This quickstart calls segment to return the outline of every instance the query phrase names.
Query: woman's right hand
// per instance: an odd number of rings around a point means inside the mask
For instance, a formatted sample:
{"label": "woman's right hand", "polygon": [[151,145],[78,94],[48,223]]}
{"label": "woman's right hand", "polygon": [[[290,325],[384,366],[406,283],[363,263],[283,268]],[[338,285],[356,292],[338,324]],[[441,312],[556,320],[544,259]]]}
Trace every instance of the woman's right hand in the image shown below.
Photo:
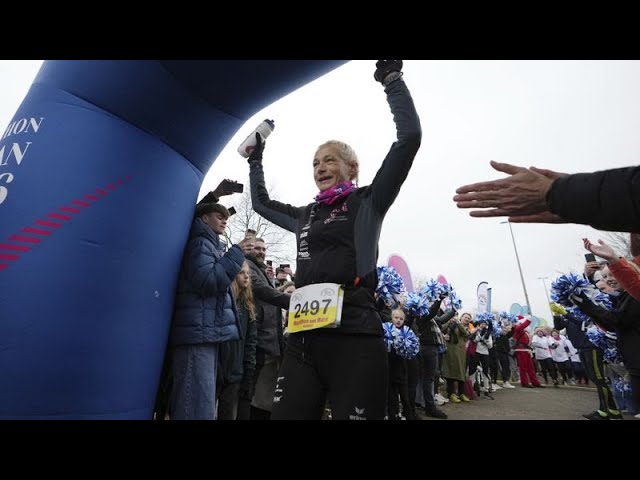
{"label": "woman's right hand", "polygon": [[266,140],[264,140],[259,132],[255,132],[256,140],[256,145],[247,160],[250,165],[257,164],[261,163],[264,149],[266,144]]}

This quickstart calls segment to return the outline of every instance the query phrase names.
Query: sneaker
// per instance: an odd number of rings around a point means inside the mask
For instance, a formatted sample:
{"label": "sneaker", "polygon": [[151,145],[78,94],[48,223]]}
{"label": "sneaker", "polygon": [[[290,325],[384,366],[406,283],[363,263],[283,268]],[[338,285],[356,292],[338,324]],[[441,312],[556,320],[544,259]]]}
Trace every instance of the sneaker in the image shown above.
{"label": "sneaker", "polygon": [[608,416],[610,420],[623,420],[623,417],[621,413],[619,413],[615,414],[610,411],[608,411]]}
{"label": "sneaker", "polygon": [[546,386],[541,384],[534,384],[533,387],[538,388],[546,388]]}
{"label": "sneaker", "polygon": [[472,401],[465,395],[467,394],[461,394],[459,397],[459,399],[463,402],[468,402]]}
{"label": "sneaker", "polygon": [[494,400],[494,398],[489,392],[485,392],[484,395],[485,398],[492,400]]}
{"label": "sneaker", "polygon": [[507,381],[508,382],[504,382],[502,386],[503,389],[511,389],[516,388]]}
{"label": "sneaker", "polygon": [[504,387],[502,387],[497,384],[492,384],[492,390],[495,391],[502,389]]}
{"label": "sneaker", "polygon": [[434,402],[437,406],[441,406],[447,404],[444,401],[434,397]]}
{"label": "sneaker", "polygon": [[609,416],[605,414],[604,416],[599,413],[599,411],[595,410],[597,411],[594,411],[589,414],[584,414],[583,417],[588,419],[589,420],[609,420]]}
{"label": "sneaker", "polygon": [[425,410],[425,415],[433,418],[446,419],[448,418],[447,414],[440,410],[436,408],[434,408],[434,409],[426,411]]}
{"label": "sneaker", "polygon": [[445,398],[445,397],[438,393],[434,395],[434,399],[437,401],[441,401],[445,403],[448,403],[449,401],[449,399]]}
{"label": "sneaker", "polygon": [[455,394],[451,394],[449,398],[449,399],[451,402],[452,403],[461,403],[461,401],[459,397]]}
{"label": "sneaker", "polygon": [[567,385],[575,386],[576,384],[576,383],[573,379],[569,379],[567,383],[569,384]]}
{"label": "sneaker", "polygon": [[534,385],[528,384],[523,384],[525,385],[520,385],[524,388],[534,388]]}
{"label": "sneaker", "polygon": [[639,413],[633,416],[635,417],[633,418],[640,419],[640,413]]}

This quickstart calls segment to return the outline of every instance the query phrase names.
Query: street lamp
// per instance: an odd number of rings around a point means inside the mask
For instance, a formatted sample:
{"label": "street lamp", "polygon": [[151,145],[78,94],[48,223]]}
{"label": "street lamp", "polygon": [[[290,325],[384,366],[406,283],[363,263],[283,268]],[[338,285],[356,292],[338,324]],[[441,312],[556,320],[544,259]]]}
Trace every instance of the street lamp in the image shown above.
{"label": "street lamp", "polygon": [[538,279],[542,280],[546,296],[547,300],[548,300],[548,304],[552,314],[553,316],[553,310],[551,310],[551,303],[546,284],[545,280],[549,278],[547,277],[538,277]]}
{"label": "street lamp", "polygon": [[518,253],[513,232],[510,221],[502,221],[501,224],[507,223],[509,226],[515,253],[520,275],[525,297],[526,302],[529,315],[532,315],[531,304],[530,304],[528,295],[523,275]]}

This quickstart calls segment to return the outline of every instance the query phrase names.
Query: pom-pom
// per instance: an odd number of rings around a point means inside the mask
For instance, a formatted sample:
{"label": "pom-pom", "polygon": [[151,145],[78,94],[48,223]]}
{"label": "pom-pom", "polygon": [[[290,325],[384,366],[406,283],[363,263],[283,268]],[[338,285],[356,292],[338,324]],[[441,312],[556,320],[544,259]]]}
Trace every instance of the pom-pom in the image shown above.
{"label": "pom-pom", "polygon": [[398,303],[401,295],[406,291],[403,279],[393,267],[383,266],[377,267],[378,283],[376,290],[377,295],[382,298],[386,305],[393,306]]}
{"label": "pom-pom", "polygon": [[404,308],[406,312],[414,316],[421,316],[426,315],[429,311],[432,302],[430,302],[426,296],[420,293],[412,292],[407,295],[407,299]]}

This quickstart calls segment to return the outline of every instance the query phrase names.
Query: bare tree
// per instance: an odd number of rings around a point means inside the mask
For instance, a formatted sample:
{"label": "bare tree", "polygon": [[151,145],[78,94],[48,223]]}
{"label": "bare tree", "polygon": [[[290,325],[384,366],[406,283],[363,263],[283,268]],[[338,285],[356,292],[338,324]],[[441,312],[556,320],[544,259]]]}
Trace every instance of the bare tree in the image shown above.
{"label": "bare tree", "polygon": [[[227,244],[231,245],[240,241],[244,236],[247,229],[256,230],[258,238],[264,238],[267,248],[267,259],[274,261],[276,268],[278,263],[288,263],[293,265],[295,261],[296,246],[294,234],[283,229],[263,218],[253,210],[249,189],[245,189],[243,194],[231,204],[226,205],[235,207],[236,213],[230,219],[224,234]],[[276,198],[271,189],[267,189],[271,198]]]}

